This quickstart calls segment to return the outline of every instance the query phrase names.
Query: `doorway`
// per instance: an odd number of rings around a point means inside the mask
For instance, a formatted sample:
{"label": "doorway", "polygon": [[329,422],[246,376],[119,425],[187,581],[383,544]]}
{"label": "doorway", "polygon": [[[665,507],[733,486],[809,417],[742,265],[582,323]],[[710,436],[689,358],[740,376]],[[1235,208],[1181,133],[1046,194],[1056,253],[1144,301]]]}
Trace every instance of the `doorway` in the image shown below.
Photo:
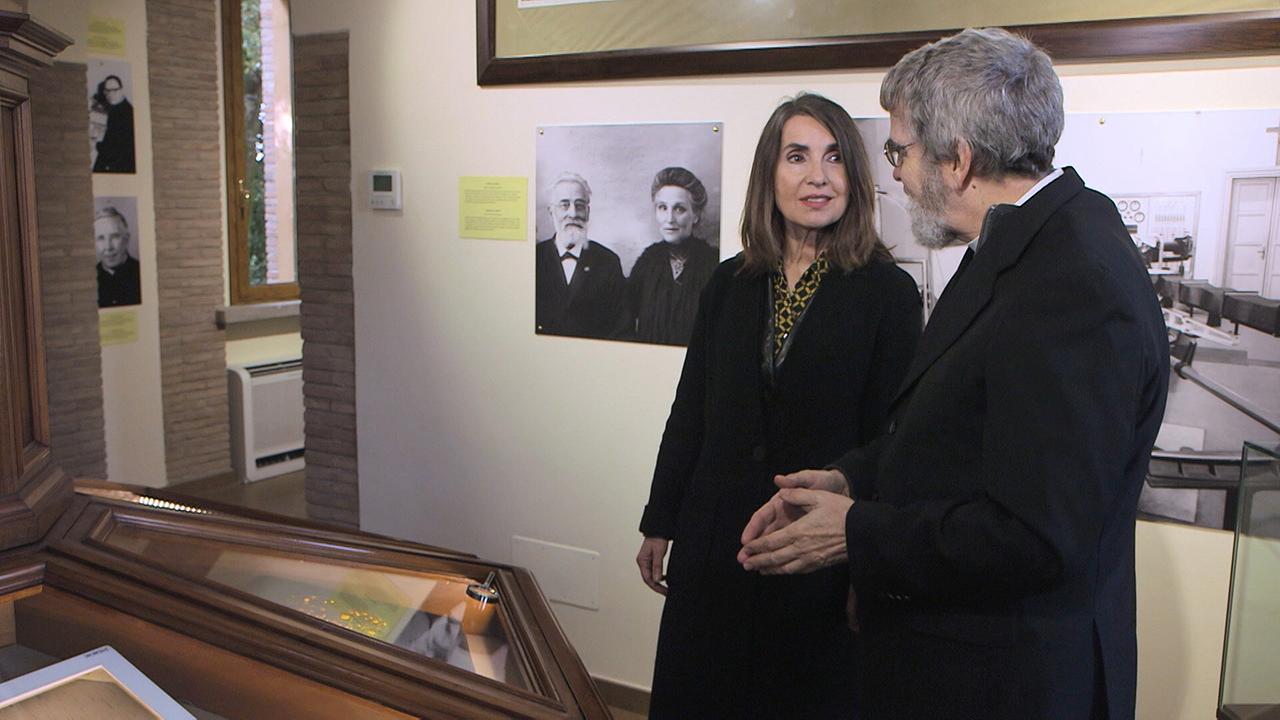
{"label": "doorway", "polygon": [[1232,177],[1229,202],[1223,285],[1236,291],[1260,293],[1265,298],[1280,299],[1280,169],[1269,174]]}

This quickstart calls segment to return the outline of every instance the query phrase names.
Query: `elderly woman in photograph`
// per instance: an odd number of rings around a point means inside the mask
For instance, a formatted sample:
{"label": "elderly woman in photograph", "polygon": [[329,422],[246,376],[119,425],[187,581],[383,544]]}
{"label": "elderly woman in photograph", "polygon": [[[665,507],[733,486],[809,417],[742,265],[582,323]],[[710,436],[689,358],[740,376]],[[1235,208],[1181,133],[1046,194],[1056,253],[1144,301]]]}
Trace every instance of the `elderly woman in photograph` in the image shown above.
{"label": "elderly woman in photograph", "polygon": [[674,345],[686,345],[692,332],[699,295],[717,266],[719,258],[718,250],[694,234],[707,204],[707,193],[701,181],[690,171],[682,167],[667,167],[657,173],[652,183],[651,194],[660,240],[645,249],[634,265],[629,282],[632,311],[636,321],[636,341]]}
{"label": "elderly woman in photograph", "polygon": [[[775,476],[828,462],[875,436],[913,353],[921,328],[921,303],[914,281],[895,264],[874,227],[874,189],[863,142],[851,118],[839,105],[818,95],[803,94],[778,106],[764,128],[755,152],[741,228],[744,252],[720,265],[703,292],[640,527],[644,537],[637,560],[644,583],[666,597],[659,635],[651,705],[652,718],[848,718],[857,716],[853,638],[846,609],[850,600],[845,570],[836,567],[802,576],[763,576],[745,572],[736,560],[742,531],[755,509],[775,494]],[[670,544],[671,555],[665,574],[662,566]]]}

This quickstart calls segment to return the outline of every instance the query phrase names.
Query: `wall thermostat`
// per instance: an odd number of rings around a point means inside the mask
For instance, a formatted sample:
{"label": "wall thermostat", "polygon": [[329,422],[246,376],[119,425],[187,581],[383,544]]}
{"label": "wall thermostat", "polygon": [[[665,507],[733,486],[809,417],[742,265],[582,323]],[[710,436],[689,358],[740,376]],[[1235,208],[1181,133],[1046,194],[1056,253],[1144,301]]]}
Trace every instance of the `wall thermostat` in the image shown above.
{"label": "wall thermostat", "polygon": [[395,170],[374,170],[369,173],[369,201],[371,209],[380,210],[402,210],[401,178],[400,172]]}

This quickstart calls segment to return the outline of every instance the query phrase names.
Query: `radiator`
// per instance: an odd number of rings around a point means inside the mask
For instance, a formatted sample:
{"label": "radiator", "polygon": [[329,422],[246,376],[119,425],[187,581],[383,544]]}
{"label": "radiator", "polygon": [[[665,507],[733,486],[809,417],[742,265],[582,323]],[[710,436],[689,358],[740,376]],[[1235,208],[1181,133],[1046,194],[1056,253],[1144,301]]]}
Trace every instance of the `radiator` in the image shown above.
{"label": "radiator", "polygon": [[301,359],[286,360],[228,367],[232,456],[235,470],[242,482],[251,482],[302,469],[304,465],[304,414]]}

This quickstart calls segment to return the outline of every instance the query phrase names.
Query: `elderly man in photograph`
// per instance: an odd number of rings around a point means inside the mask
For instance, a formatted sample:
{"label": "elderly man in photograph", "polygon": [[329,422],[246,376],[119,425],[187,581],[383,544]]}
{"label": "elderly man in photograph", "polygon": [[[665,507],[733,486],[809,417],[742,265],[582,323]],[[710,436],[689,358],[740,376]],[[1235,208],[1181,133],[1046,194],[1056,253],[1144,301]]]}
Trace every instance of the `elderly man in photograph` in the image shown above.
{"label": "elderly man in photograph", "polygon": [[94,221],[95,245],[97,260],[98,308],[141,304],[139,262],[129,254],[130,233],[126,219],[115,207],[107,206],[96,212]]}
{"label": "elderly man in photograph", "polygon": [[620,338],[627,333],[626,283],[617,254],[595,241],[588,239],[591,192],[586,180],[575,173],[564,173],[551,185],[547,207],[556,231],[555,236],[536,244],[536,329],[537,333],[593,338]]}
{"label": "elderly man in photograph", "polygon": [[938,302],[891,408],[883,435],[827,467],[775,478],[780,492],[755,514],[744,531],[740,563],[761,573],[801,573],[842,562],[849,567],[862,659],[865,719],[1057,720],[1134,718],[1136,681],[1135,536],[1136,504],[1165,405],[1169,368],[1165,327],[1149,279],[1112,201],[1087,187],[1072,168],[1053,169],[1054,147],[1064,126],[1062,89],[1048,56],[1029,41],[999,29],[969,30],[916,49],[889,71],[881,87],[881,103],[891,116],[885,153],[912,204],[913,231],[929,247],[968,244],[965,259]]}

